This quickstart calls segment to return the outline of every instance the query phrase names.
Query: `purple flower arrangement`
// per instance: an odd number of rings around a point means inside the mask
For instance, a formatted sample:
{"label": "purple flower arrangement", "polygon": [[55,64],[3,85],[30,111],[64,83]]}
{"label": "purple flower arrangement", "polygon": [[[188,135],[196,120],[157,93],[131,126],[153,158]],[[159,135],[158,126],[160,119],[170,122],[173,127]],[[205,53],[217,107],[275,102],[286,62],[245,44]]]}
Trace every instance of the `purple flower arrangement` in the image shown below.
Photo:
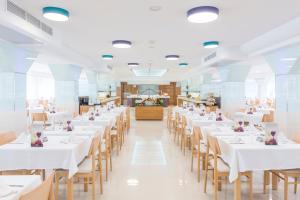
{"label": "purple flower arrangement", "polygon": [[244,130],[242,126],[243,122],[241,121],[238,122],[239,126],[235,128],[234,129],[235,132],[244,132]]}
{"label": "purple flower arrangement", "polygon": [[90,122],[91,121],[95,120],[94,115],[94,113],[92,112],[89,118]]}
{"label": "purple flower arrangement", "polygon": [[249,114],[251,114],[249,115],[253,114],[253,108],[249,108],[251,109],[246,113]]}
{"label": "purple flower arrangement", "polygon": [[41,132],[38,132],[34,135],[32,135],[31,143],[31,147],[43,147],[43,142],[41,138],[41,134],[42,136]]}
{"label": "purple flower arrangement", "polygon": [[67,128],[66,128],[68,132],[73,130],[73,128],[71,124],[71,121],[67,121]]}
{"label": "purple flower arrangement", "polygon": [[100,116],[99,110],[97,108],[95,116],[98,116],[96,117]]}
{"label": "purple flower arrangement", "polygon": [[219,113],[217,119],[216,117],[216,121],[223,121],[222,114],[223,113]]}
{"label": "purple flower arrangement", "polygon": [[265,145],[278,145],[278,143],[275,137],[276,135],[276,131],[271,131],[270,135],[273,137],[269,138],[265,141]]}

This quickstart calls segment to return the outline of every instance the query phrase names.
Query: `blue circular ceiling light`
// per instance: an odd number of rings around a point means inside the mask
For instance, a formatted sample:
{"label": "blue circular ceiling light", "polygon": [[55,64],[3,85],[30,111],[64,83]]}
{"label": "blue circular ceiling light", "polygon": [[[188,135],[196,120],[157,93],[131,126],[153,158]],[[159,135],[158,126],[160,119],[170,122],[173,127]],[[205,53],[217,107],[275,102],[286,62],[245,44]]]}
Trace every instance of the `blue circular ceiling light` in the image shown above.
{"label": "blue circular ceiling light", "polygon": [[131,67],[138,67],[139,65],[139,63],[128,63],[128,66]]}
{"label": "blue circular ceiling light", "polygon": [[104,54],[103,56],[102,54],[102,59],[105,60],[112,60],[113,59],[113,55],[109,54]]}
{"label": "blue circular ceiling light", "polygon": [[59,21],[61,22],[68,21],[69,17],[69,11],[68,11],[65,9],[57,7],[44,7],[43,10],[43,16],[48,19],[54,21]]}
{"label": "blue circular ceiling light", "polygon": [[124,40],[114,40],[116,41],[112,41],[112,46],[116,48],[129,48],[133,45],[132,44],[130,41]]}
{"label": "blue circular ceiling light", "polygon": [[217,7],[209,6],[199,6],[201,7],[196,7],[191,9],[187,11],[187,18],[189,22],[196,23],[206,23],[211,22],[218,19],[219,14],[219,10]]}
{"label": "blue circular ceiling light", "polygon": [[217,48],[219,46],[219,42],[217,41],[208,41],[203,43],[203,47],[209,49]]}
{"label": "blue circular ceiling light", "polygon": [[179,66],[182,67],[187,67],[188,65],[188,63],[180,63]]}
{"label": "blue circular ceiling light", "polygon": [[177,60],[181,57],[178,55],[167,55],[165,56],[166,60],[171,60],[169,61],[176,60]]}

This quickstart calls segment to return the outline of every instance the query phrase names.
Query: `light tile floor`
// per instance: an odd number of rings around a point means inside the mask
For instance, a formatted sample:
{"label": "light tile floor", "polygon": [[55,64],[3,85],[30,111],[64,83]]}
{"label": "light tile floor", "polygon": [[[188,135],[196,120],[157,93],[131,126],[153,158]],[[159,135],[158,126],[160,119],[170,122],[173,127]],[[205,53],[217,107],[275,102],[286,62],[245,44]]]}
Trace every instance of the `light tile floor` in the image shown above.
{"label": "light tile floor", "polygon": [[[114,155],[113,164],[113,171],[109,176],[109,181],[104,183],[104,194],[100,196],[99,187],[97,193],[97,199],[108,200],[200,200],[213,199],[211,182],[209,182],[207,195],[203,193],[203,177],[200,183],[197,182],[196,171],[190,172],[190,155],[184,156],[180,149],[174,142],[166,127],[166,123],[159,121],[138,121],[132,120],[132,126],[129,134],[119,156]],[[281,186],[278,191],[271,191],[267,194],[262,194],[262,179],[261,173],[256,173],[254,187],[254,199],[273,200],[278,200],[283,199],[282,181],[280,183]],[[83,184],[75,185],[74,196],[76,200],[82,199],[84,200],[91,199],[91,188],[88,193],[83,192]],[[232,184],[224,184],[222,192],[219,193],[219,199],[225,200],[229,200],[233,199],[233,189]],[[291,185],[289,199],[292,200],[300,199],[299,193],[295,196]],[[243,183],[243,194],[242,199],[248,199],[247,192],[247,186]],[[60,195],[61,199],[65,199],[65,194],[64,189]]]}

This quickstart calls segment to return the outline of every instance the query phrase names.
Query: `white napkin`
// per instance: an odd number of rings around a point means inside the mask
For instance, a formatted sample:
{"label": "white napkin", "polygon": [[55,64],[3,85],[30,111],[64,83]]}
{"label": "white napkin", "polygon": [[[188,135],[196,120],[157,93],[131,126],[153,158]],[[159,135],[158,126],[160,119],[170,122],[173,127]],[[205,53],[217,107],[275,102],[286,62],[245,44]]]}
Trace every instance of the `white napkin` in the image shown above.
{"label": "white napkin", "polygon": [[16,193],[16,191],[15,191],[10,187],[4,183],[0,182],[0,198],[3,198],[10,195],[14,193]]}

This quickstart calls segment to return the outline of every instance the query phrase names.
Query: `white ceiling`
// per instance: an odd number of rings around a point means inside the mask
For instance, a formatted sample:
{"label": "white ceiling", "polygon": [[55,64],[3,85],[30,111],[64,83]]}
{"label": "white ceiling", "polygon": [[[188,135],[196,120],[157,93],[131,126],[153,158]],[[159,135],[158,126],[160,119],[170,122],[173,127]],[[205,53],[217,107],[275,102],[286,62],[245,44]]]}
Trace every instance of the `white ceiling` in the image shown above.
{"label": "white ceiling", "polygon": [[[182,78],[182,74],[187,72],[189,68],[199,66],[201,62],[201,57],[209,52],[200,45],[206,40],[219,40],[223,47],[238,46],[300,15],[300,0],[294,0],[229,0],[225,1],[217,0],[110,0],[73,0],[69,1],[55,0],[13,0],[19,5],[37,17],[42,19],[41,9],[45,6],[57,6],[62,7],[70,11],[70,20],[65,23],[60,23],[43,20],[62,33],[63,42],[83,55],[101,60],[101,55],[110,53],[114,55],[114,60],[108,63],[113,66],[113,73],[121,79],[133,79],[134,75],[127,66],[127,62],[141,62],[141,67],[148,66],[150,62],[153,67],[168,68],[168,72],[163,78],[167,80]],[[206,24],[193,24],[188,22],[186,18],[186,11],[191,8],[203,5],[214,5],[220,9],[220,16],[217,21]],[[122,39],[133,41],[132,49],[114,49],[111,45],[111,40]],[[165,61],[164,56],[168,54],[179,54],[182,58],[178,61]],[[177,67],[180,61],[189,63],[191,67],[184,69]],[[150,6],[162,6],[161,10],[156,12],[150,11]]]}

